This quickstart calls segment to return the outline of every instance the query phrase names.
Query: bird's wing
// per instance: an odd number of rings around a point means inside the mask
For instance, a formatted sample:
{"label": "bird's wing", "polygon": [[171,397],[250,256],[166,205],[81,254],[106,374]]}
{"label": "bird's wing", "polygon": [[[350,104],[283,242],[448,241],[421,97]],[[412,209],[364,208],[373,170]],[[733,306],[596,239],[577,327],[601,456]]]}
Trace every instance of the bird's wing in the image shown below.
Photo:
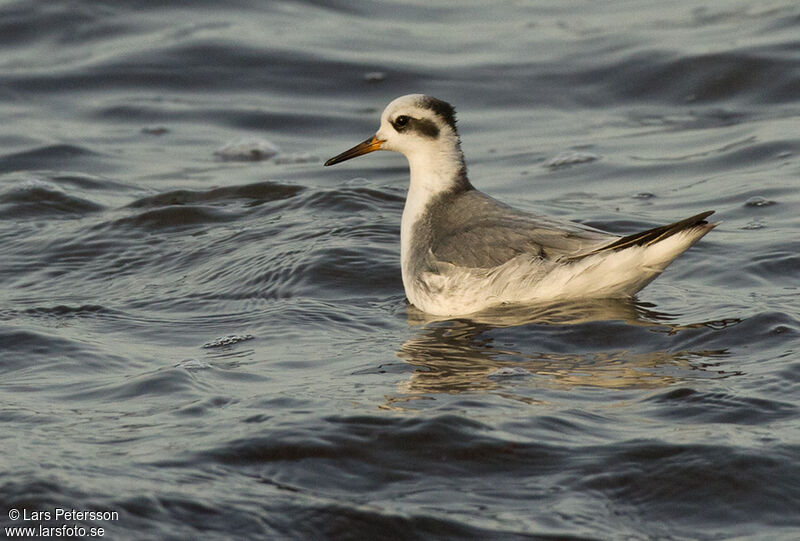
{"label": "bird's wing", "polygon": [[470,190],[449,201],[446,209],[438,214],[437,223],[431,224],[437,235],[431,242],[431,250],[436,260],[462,267],[479,268],[489,268],[501,265],[507,261],[522,254],[528,254],[549,259],[572,257],[598,249],[619,239],[620,237],[571,222],[559,221],[523,212],[503,204],[476,190]]}
{"label": "bird's wing", "polygon": [[620,238],[610,244],[598,248],[585,253],[581,253],[571,257],[574,259],[580,258],[602,252],[615,251],[634,246],[649,246],[674,235],[691,229],[695,229],[702,233],[697,236],[697,240],[719,224],[717,223],[710,223],[705,219],[716,212],[712,210],[704,212],[682,220],[667,225],[661,226]]}

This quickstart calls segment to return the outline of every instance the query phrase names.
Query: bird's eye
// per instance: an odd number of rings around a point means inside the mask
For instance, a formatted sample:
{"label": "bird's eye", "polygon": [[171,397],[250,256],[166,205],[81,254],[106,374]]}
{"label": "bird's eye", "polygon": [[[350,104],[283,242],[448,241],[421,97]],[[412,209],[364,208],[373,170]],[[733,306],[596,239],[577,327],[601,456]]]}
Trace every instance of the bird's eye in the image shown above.
{"label": "bird's eye", "polygon": [[396,118],[394,123],[396,127],[402,127],[407,125],[409,121],[409,117],[405,115],[401,115]]}

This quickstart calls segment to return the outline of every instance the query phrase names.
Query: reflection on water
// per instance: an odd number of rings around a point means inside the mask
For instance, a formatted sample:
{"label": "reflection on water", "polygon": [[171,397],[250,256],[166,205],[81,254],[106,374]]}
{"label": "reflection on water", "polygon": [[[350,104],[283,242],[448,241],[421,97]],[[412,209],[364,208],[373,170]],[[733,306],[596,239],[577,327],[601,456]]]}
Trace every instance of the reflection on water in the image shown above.
{"label": "reflection on water", "polygon": [[[564,303],[534,308],[517,308],[480,313],[473,318],[446,321],[432,319],[410,306],[408,315],[409,323],[421,325],[416,336],[403,343],[396,355],[416,368],[410,378],[400,384],[397,397],[389,398],[390,403],[421,398],[428,394],[497,391],[506,390],[510,382],[528,381],[530,385],[564,389],[580,386],[620,389],[631,388],[648,389],[675,384],[689,371],[712,370],[718,359],[728,355],[726,350],[671,350],[659,342],[659,349],[643,352],[653,331],[669,337],[685,329],[703,327],[705,323],[682,325],[669,323],[678,316],[656,312],[647,305],[626,300],[601,300],[582,303]],[[547,344],[560,326],[584,326],[579,334],[594,333],[598,342],[603,343],[603,333],[619,333],[619,326],[612,322],[622,322],[624,327],[635,327],[634,331],[649,334],[633,337],[632,347],[616,347],[607,350],[576,345],[575,352],[550,351]],[[510,330],[514,348],[496,345],[493,330]],[[738,320],[714,321],[713,327],[736,324]],[[726,376],[713,369],[714,377]]]}
{"label": "reflection on water", "polygon": [[[531,323],[555,325],[571,325],[594,321],[623,321],[633,324],[641,323],[647,325],[652,325],[652,321],[669,320],[677,317],[672,315],[655,311],[650,303],[640,303],[625,299],[588,299],[584,301],[572,301],[532,306],[517,306],[499,307],[482,311],[469,317],[468,321],[492,327],[514,327]],[[427,314],[409,304],[408,311],[408,322],[413,325],[437,322],[450,321],[446,318]]]}

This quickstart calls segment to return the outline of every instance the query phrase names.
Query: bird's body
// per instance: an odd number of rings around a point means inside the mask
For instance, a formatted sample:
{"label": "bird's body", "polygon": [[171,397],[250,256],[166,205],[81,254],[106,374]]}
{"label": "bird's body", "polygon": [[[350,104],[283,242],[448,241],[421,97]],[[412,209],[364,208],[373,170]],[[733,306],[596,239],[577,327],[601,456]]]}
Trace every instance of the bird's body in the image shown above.
{"label": "bird's body", "polygon": [[407,156],[410,168],[410,184],[401,224],[401,265],[404,288],[409,301],[423,311],[437,315],[464,315],[502,304],[526,304],[570,299],[624,297],[632,296],[662,272],[669,263],[714,227],[703,219],[713,212],[706,212],[682,221],[627,237],[622,237],[575,223],[551,219],[512,208],[475,189],[468,179],[456,127],[453,107],[444,102],[419,94],[401,97],[389,104],[382,116],[380,128],[374,137],[326,162],[330,165],[375,150],[395,150]]}

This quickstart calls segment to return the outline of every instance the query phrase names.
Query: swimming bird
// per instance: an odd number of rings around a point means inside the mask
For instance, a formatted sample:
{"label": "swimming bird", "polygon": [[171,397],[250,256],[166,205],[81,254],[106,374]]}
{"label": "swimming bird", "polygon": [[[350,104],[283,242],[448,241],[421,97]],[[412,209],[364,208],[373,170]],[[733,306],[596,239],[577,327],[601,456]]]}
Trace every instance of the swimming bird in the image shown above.
{"label": "swimming bird", "polygon": [[388,150],[404,154],[409,162],[410,182],[401,222],[401,270],[404,287],[409,302],[424,312],[441,316],[466,315],[500,305],[534,304],[564,300],[631,297],[654,279],[676,258],[717,225],[704,220],[715,211],[707,211],[674,223],[623,237],[580,224],[541,216],[513,208],[475,189],[469,179],[457,129],[454,108],[446,102],[420,93],[395,98],[382,112],[379,128],[374,136],[325,162],[329,166],[378,150]]}

